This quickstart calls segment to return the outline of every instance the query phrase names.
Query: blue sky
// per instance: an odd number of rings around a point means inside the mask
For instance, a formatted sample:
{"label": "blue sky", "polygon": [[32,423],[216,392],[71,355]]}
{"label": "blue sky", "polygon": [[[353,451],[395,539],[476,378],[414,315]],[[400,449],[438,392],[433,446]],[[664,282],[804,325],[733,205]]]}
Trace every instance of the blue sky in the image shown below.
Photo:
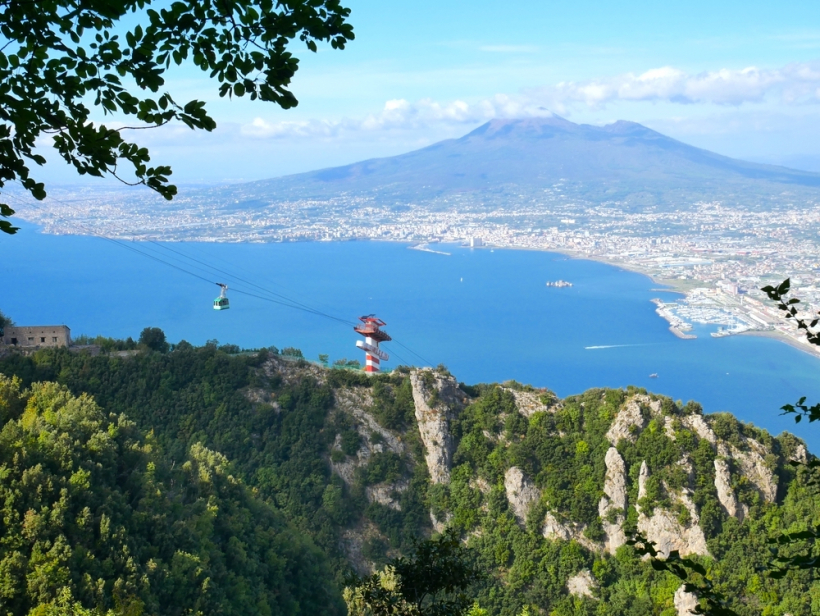
{"label": "blue sky", "polygon": [[[155,162],[172,164],[176,181],[183,183],[254,180],[399,153],[465,133],[493,117],[535,116],[550,110],[576,122],[606,123],[621,119],[639,122],[683,141],[731,156],[820,170],[820,3],[815,1],[609,2],[585,0],[571,2],[459,0],[350,0],[356,39],[344,52],[323,48],[315,55],[296,47],[303,61],[292,86],[301,104],[288,112],[269,104],[218,99],[215,85],[194,68],[181,68],[170,74],[169,89],[177,99],[196,98],[206,101],[220,128],[212,134],[193,133],[182,126],[136,134],[137,139],[151,148]],[[73,176],[53,162],[39,175],[44,180],[67,181]]]}

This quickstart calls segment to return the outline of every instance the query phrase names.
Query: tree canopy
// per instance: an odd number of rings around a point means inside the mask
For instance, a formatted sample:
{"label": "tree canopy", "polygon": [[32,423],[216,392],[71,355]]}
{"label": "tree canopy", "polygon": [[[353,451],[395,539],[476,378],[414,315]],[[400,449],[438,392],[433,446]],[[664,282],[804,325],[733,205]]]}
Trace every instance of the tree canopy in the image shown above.
{"label": "tree canopy", "polygon": [[[166,90],[166,75],[171,66],[190,62],[218,82],[218,95],[273,102],[286,110],[298,104],[288,85],[299,67],[290,44],[298,39],[311,51],[317,51],[317,42],[327,41],[336,50],[354,38],[348,10],[335,0],[179,0],[169,3],[152,0],[0,0],[0,189],[17,180],[38,201],[47,197],[44,185],[33,177],[30,164],[43,165],[47,161],[34,147],[38,139],[47,134],[59,155],[82,175],[117,177],[126,183],[146,185],[170,200],[178,190],[169,182],[170,166],[152,165],[149,151],[122,136],[126,130],[160,126],[178,120],[192,129],[213,130],[217,125],[200,100],[179,101]],[[0,219],[0,232],[13,233],[17,230],[9,221]],[[0,217],[8,218],[15,212],[7,203],[0,203]],[[108,124],[98,123],[94,109],[113,120]],[[135,126],[122,126],[122,117],[136,120]]]}
{"label": "tree canopy", "polygon": [[142,433],[125,415],[104,412],[89,395],[75,396],[57,383],[37,383],[22,391],[20,379],[0,376],[0,592],[0,612],[14,616],[39,615],[117,616],[205,614],[337,614],[342,610],[331,593],[333,584],[326,563],[311,541],[289,527],[280,513],[261,501],[235,477],[226,457],[195,442],[178,458],[170,459],[151,435]]}

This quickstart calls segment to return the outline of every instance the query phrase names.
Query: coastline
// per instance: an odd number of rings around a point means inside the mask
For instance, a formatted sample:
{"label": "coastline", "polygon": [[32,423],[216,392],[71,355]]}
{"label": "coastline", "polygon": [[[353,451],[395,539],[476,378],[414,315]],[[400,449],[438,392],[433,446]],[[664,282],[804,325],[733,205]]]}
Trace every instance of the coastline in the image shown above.
{"label": "coastline", "polygon": [[[686,297],[693,288],[702,287],[706,284],[694,284],[690,281],[686,284],[672,280],[666,280],[658,278],[646,269],[640,266],[593,255],[588,255],[574,251],[557,248],[546,249],[525,247],[507,246],[485,246],[481,248],[492,248],[516,250],[528,250],[540,252],[548,252],[565,255],[570,258],[583,260],[594,261],[646,276],[655,284],[665,288],[653,288],[651,291],[679,294]],[[813,357],[820,359],[820,347],[802,343],[778,330],[752,330],[733,335],[753,336],[769,338],[782,342]],[[685,340],[698,338],[693,334],[688,334],[675,327],[669,319],[659,313],[659,317],[663,318],[670,323],[669,331],[677,337]],[[656,300],[651,301],[657,305]]]}
{"label": "coastline", "polygon": [[794,348],[819,359],[820,359],[820,348],[806,343],[802,343],[789,336],[788,336],[777,330],[769,331],[752,331],[744,332],[735,335],[748,336],[753,336],[769,338],[782,342]]}
{"label": "coastline", "polygon": [[[691,280],[662,279],[643,266],[601,256],[582,253],[575,250],[558,247],[545,248],[513,245],[490,245],[486,244],[480,247],[470,247],[470,249],[486,250],[490,249],[546,252],[560,254],[572,259],[593,261],[645,276],[655,285],[661,288],[649,289],[657,292],[677,294],[686,297],[691,290],[709,285]],[[776,330],[763,331],[753,330],[734,335],[766,337],[781,341],[820,360],[820,349],[800,342],[794,338]],[[375,240],[390,243],[406,244],[408,249],[451,257],[451,253],[431,249],[426,242],[384,238]],[[681,339],[694,339],[698,337],[680,330],[668,319],[660,314],[658,315],[670,322],[669,332]],[[37,222],[25,220],[30,224],[42,235],[61,235],[45,232],[42,225]],[[368,237],[360,238],[331,239],[330,242],[339,241],[349,241],[353,239],[372,239]],[[261,242],[236,240],[228,243],[259,243]],[[99,235],[80,233],[76,233],[81,236],[104,237]],[[186,241],[207,241],[202,239],[183,240]],[[319,242],[328,240],[300,240]],[[453,244],[461,249],[465,246]],[[138,242],[143,240],[134,238]]]}

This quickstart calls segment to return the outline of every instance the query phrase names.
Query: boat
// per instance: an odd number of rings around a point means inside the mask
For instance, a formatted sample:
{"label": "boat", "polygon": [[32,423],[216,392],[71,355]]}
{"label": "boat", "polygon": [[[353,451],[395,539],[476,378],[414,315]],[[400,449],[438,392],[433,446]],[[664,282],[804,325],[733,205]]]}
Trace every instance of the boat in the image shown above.
{"label": "boat", "polygon": [[658,374],[657,373],[653,373],[649,375],[649,378],[658,378]]}
{"label": "boat", "polygon": [[555,281],[547,281],[546,284],[547,287],[554,287],[559,288],[568,287],[572,287],[573,285],[572,283],[567,281],[561,280]]}

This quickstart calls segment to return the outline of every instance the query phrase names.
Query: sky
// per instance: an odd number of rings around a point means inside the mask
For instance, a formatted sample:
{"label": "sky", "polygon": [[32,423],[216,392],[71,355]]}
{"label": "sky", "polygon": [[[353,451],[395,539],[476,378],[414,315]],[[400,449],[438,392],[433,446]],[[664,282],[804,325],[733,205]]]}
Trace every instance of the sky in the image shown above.
{"label": "sky", "polygon": [[[555,113],[577,123],[604,124],[623,119],[638,122],[687,143],[733,157],[820,171],[820,3],[813,1],[655,1],[549,0],[508,2],[483,0],[345,0],[356,37],[343,52],[322,45],[316,54],[295,46],[301,65],[291,87],[301,104],[285,111],[272,104],[218,98],[217,84],[193,66],[177,68],[168,75],[168,89],[177,100],[203,99],[219,127],[212,133],[194,132],[180,125],[134,134],[137,142],[150,148],[154,163],[172,165],[176,183],[187,184],[251,181],[402,153],[448,138],[459,137],[493,118],[525,117]],[[61,184],[75,180],[72,171],[51,157],[48,166],[38,172],[38,179]]]}

